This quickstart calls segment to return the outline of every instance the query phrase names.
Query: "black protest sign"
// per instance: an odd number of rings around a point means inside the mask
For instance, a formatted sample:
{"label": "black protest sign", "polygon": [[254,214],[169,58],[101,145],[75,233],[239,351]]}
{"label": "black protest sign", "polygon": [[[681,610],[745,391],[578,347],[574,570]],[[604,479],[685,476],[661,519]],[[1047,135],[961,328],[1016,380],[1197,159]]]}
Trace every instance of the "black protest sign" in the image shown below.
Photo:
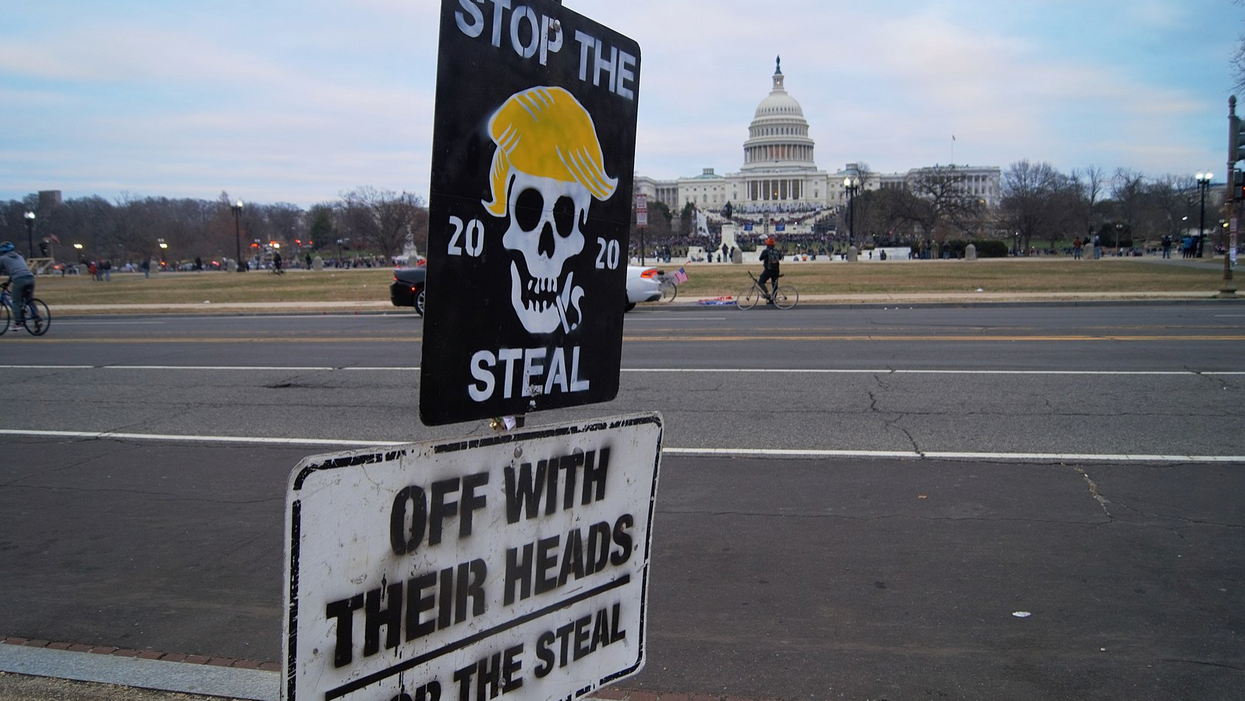
{"label": "black protest sign", "polygon": [[617,395],[620,358],[640,67],[639,46],[633,41],[550,0],[505,3],[494,0],[443,0],[431,178],[427,294],[421,365],[420,418],[425,424],[436,425],[609,401]]}

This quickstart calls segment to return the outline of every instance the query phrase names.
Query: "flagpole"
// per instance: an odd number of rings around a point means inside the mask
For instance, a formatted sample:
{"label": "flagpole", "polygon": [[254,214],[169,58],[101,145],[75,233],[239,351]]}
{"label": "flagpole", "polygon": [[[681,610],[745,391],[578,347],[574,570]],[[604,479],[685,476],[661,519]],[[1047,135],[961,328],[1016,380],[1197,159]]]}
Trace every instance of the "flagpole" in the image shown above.
{"label": "flagpole", "polygon": [[954,166],[955,164],[955,158],[954,153],[955,149],[956,139],[954,135],[952,135],[951,140],[951,165]]}

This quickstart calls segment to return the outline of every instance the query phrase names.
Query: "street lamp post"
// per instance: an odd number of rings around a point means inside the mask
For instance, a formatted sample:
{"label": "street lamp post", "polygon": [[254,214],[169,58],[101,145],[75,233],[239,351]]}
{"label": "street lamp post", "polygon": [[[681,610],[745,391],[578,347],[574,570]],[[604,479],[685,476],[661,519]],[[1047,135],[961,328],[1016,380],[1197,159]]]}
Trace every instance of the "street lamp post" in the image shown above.
{"label": "street lamp post", "polygon": [[30,258],[34,258],[33,237],[33,232],[36,215],[34,212],[28,211],[25,214],[26,225],[28,233],[28,252]]}
{"label": "street lamp post", "polygon": [[848,224],[849,246],[854,245],[854,197],[860,192],[860,180],[849,177],[844,178],[844,186],[846,195],[848,199]]}
{"label": "street lamp post", "polygon": [[1198,250],[1197,257],[1204,257],[1204,231],[1205,203],[1206,195],[1213,177],[1212,172],[1200,173],[1196,174],[1196,180],[1200,193],[1200,205],[1201,211],[1199,225]]}
{"label": "street lamp post", "polygon": [[[1224,224],[1229,227],[1225,232],[1225,239],[1222,282],[1218,297],[1223,298],[1236,298],[1236,287],[1233,281],[1232,266],[1237,248],[1238,220],[1237,206],[1234,201],[1240,189],[1236,186],[1236,164],[1238,160],[1239,147],[1236,135],[1232,135],[1230,142],[1234,149],[1229,154],[1226,172],[1226,183],[1223,210],[1229,221]],[[1236,96],[1229,96],[1229,121],[1230,129],[1235,130],[1239,129],[1239,123],[1235,114]]]}
{"label": "street lamp post", "polygon": [[240,236],[240,217],[243,207],[242,201],[238,200],[231,208],[235,216],[235,231],[236,253],[236,272],[242,272],[241,259]]}

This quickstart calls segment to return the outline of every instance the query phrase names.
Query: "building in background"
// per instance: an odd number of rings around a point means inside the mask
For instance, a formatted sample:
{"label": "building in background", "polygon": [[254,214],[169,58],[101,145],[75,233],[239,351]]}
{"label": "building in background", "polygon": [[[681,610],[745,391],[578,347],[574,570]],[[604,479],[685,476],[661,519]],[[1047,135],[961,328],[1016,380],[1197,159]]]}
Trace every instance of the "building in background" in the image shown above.
{"label": "building in background", "polygon": [[[846,203],[845,178],[860,180],[860,189],[907,188],[915,180],[936,172],[946,172],[949,166],[915,168],[904,173],[866,173],[854,162],[835,172],[820,170],[816,165],[814,140],[809,136],[809,124],[799,102],[786,91],[779,58],[772,79],[772,90],[758,105],[743,145],[744,162],[738,172],[721,175],[706,167],[700,175],[660,181],[640,174],[635,175],[635,193],[666,204],[675,213],[689,203],[711,213],[720,213],[728,202],[738,215],[781,213],[804,214],[814,217]],[[955,176],[968,195],[977,196],[989,209],[997,206],[1000,199],[1001,168],[995,166],[953,166]]]}

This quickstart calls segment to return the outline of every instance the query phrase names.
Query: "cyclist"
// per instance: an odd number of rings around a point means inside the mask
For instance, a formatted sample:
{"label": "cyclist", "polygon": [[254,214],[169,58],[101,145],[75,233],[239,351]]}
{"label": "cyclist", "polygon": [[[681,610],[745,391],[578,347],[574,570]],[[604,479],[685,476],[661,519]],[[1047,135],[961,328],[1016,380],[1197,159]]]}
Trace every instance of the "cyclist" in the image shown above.
{"label": "cyclist", "polygon": [[15,330],[21,327],[26,300],[33,295],[35,284],[34,276],[23,258],[15,250],[15,246],[10,242],[6,241],[0,244],[0,274],[7,274],[11,285],[11,307],[12,313],[11,328]]}
{"label": "cyclist", "polygon": [[773,297],[778,288],[779,264],[782,258],[782,253],[775,248],[776,240],[770,236],[766,240],[766,249],[761,252],[760,259],[763,264],[763,271],[757,283],[764,293],[766,281],[772,281],[772,288],[768,295],[768,304],[774,304]]}

